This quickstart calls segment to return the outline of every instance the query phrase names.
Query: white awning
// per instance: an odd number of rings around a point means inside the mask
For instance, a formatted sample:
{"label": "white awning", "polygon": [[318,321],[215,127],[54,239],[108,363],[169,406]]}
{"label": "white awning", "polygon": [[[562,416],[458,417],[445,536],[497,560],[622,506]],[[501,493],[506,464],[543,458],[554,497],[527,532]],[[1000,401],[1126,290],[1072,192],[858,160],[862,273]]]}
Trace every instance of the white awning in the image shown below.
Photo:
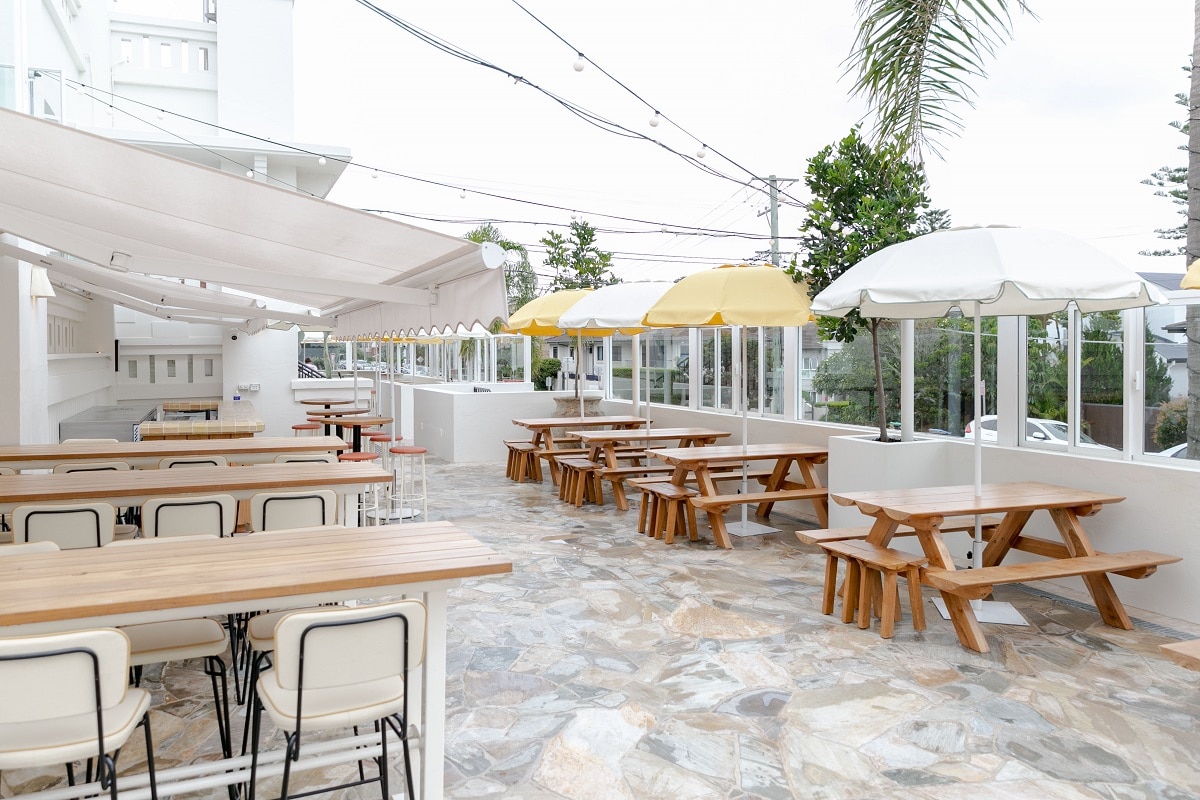
{"label": "white awning", "polygon": [[[228,293],[179,285],[180,278],[217,284],[317,310],[327,322],[336,317],[338,334],[353,335],[388,329],[491,321],[506,314],[502,250],[419,228],[7,110],[0,110],[0,230],[70,256],[47,265],[53,278],[130,298],[133,302],[230,319],[287,319],[274,314],[240,313],[250,306]],[[148,279],[170,287],[159,290]],[[171,298],[169,306],[155,296]]]}

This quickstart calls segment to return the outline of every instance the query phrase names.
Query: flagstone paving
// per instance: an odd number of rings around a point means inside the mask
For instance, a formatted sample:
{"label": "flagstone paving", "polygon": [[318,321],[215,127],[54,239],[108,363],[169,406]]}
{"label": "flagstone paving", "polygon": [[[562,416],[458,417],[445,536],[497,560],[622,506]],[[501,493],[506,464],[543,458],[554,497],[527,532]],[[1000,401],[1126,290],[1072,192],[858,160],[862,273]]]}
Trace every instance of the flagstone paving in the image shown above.
{"label": "flagstone paving", "polygon": [[[981,655],[961,648],[951,626],[929,604],[927,631],[913,632],[905,615],[891,641],[819,613],[825,561],[818,548],[799,543],[791,532],[812,522],[775,514],[780,533],[735,539],[732,552],[712,547],[703,524],[701,542],[667,545],[636,533],[636,513],[592,506],[576,509],[559,502],[548,484],[515,484],[504,478],[502,464],[449,465],[430,462],[430,517],[451,520],[513,560],[513,574],[468,581],[451,593],[447,701],[446,798],[594,799],[797,798],[864,800],[1044,799],[1175,800],[1200,797],[1200,676],[1159,656],[1157,646],[1180,636],[1200,636],[1196,627],[1131,610],[1140,623],[1132,632],[1107,628],[1081,596],[1044,586],[997,591],[1025,615],[1030,627],[984,626],[993,652]],[[153,715],[157,755],[164,765],[209,757],[216,747],[203,676],[191,662],[149,671],[146,684],[163,704]],[[56,782],[60,772],[23,770],[0,775],[4,795]],[[354,768],[305,776],[308,786],[331,784]],[[120,763],[135,768],[142,756],[132,743]],[[345,798],[378,796],[369,787],[332,794]]]}

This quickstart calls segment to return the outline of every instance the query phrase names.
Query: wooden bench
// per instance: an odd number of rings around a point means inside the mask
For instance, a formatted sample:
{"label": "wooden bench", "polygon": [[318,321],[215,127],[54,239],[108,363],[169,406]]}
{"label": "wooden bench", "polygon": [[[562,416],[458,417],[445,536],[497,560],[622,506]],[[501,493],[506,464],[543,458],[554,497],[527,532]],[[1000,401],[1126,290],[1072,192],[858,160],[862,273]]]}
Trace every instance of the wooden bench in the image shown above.
{"label": "wooden bench", "polygon": [[902,572],[908,585],[910,607],[914,630],[925,630],[925,621],[921,588],[920,568],[929,562],[926,557],[855,540],[825,542],[821,546],[827,554],[826,572],[822,609],[825,614],[832,614],[837,580],[837,562],[839,558],[847,561],[847,576],[843,604],[843,622],[851,622],[857,611],[857,626],[862,629],[870,628],[871,612],[875,609],[880,619],[880,637],[886,639],[894,636],[894,625],[899,612],[898,595],[898,577]]}
{"label": "wooden bench", "polygon": [[1160,650],[1169,658],[1184,667],[1195,670],[1200,670],[1200,639],[1196,639],[1169,644],[1160,645]]}
{"label": "wooden bench", "polygon": [[[642,493],[639,511],[638,531],[662,539],[668,544],[673,543],[677,531],[694,541],[698,538],[695,510],[687,501],[699,494],[696,489],[661,481],[648,481],[640,483],[638,487]],[[679,512],[681,505],[685,513],[681,516]]]}
{"label": "wooden bench", "polygon": [[542,481],[542,473],[537,449],[532,442],[524,440],[505,440],[504,444],[508,450],[507,477],[516,482],[522,482],[527,478],[538,481]]}
{"label": "wooden bench", "polygon": [[[795,533],[799,540],[808,544],[820,545],[826,542],[856,540],[865,540],[871,530],[870,526],[828,529],[798,530]],[[974,530],[974,516],[963,516],[961,517],[947,517],[939,528],[942,533]],[[987,515],[982,518],[983,532],[985,539],[999,526],[1003,518],[995,515]],[[915,535],[916,531],[910,526],[901,524],[894,535],[899,536],[908,536]]]}
{"label": "wooden bench", "polygon": [[690,500],[692,505],[709,513],[724,514],[734,505],[743,504],[765,504],[793,500],[815,500],[827,498],[828,490],[822,487],[815,488],[791,489],[740,494],[730,494],[695,497]]}
{"label": "wooden bench", "polygon": [[559,493],[559,498],[579,508],[586,499],[598,505],[603,504],[603,486],[596,473],[604,465],[584,457],[557,458],[557,463],[561,471]]}
{"label": "wooden bench", "polygon": [[1094,555],[1059,558],[1022,564],[1002,565],[966,570],[951,570],[929,567],[923,571],[924,582],[934,588],[970,600],[983,598],[989,595],[995,585],[1107,573],[1112,573],[1132,578],[1144,578],[1154,573],[1159,565],[1179,562],[1182,557],[1141,550],[1116,553],[1102,553]]}

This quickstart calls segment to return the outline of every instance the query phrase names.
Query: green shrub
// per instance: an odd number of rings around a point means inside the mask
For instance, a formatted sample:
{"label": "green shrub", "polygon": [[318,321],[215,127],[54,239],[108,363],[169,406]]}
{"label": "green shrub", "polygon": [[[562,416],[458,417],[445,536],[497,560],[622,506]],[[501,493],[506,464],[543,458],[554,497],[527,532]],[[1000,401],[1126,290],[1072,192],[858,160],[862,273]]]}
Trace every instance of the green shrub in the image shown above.
{"label": "green shrub", "polygon": [[1153,433],[1154,442],[1163,450],[1174,446],[1187,440],[1187,399],[1181,397],[1161,404]]}
{"label": "green shrub", "polygon": [[611,369],[613,378],[627,378],[632,379],[633,375],[632,367],[615,367]]}
{"label": "green shrub", "polygon": [[535,390],[545,390],[545,385],[546,379],[555,376],[561,369],[561,363],[559,359],[551,358],[544,358],[539,361],[534,369],[534,380]]}

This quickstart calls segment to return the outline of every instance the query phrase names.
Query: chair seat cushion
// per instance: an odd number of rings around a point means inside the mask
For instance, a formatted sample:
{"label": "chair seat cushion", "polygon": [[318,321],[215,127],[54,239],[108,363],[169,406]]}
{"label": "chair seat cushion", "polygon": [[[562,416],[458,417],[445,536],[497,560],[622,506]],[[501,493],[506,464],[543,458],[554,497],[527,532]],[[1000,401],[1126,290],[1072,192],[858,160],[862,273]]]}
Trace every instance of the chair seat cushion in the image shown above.
{"label": "chair seat cushion", "polygon": [[165,621],[126,626],[121,628],[129,638],[131,647],[130,666],[135,666],[219,655],[224,651],[227,645],[227,638],[223,627],[214,620],[206,618]]}
{"label": "chair seat cushion", "polygon": [[[303,730],[316,730],[365,724],[403,711],[405,681],[398,675],[377,680],[335,687],[305,690],[303,694]],[[260,677],[257,687],[265,709],[275,725],[282,730],[293,731],[296,727],[295,709],[298,692],[281,688],[275,678],[275,671],[271,670]]]}
{"label": "chair seat cushion", "polygon": [[246,628],[246,635],[252,650],[259,652],[271,652],[274,648],[274,637],[276,625],[283,616],[299,610],[312,610],[312,607],[296,607],[256,615],[250,618]]}
{"label": "chair seat cushion", "polygon": [[[97,732],[94,712],[53,719],[0,725],[0,770],[63,764],[97,756]],[[103,717],[106,752],[111,752],[123,746],[150,706],[151,698],[147,691],[137,688],[129,688],[122,702],[103,710]]]}

